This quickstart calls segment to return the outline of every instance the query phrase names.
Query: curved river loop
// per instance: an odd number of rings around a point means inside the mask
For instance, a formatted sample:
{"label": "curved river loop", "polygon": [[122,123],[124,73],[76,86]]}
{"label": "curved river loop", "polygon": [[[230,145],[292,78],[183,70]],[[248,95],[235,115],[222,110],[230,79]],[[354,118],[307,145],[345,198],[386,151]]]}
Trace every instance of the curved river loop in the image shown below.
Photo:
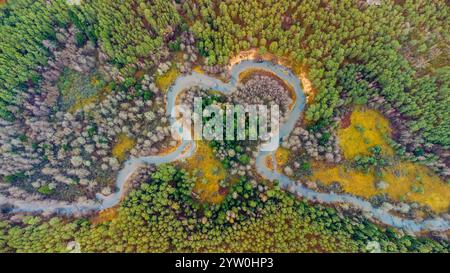
{"label": "curved river loop", "polygon": [[[297,183],[276,170],[276,160],[271,160],[274,165],[272,170],[266,166],[265,161],[266,157],[270,156],[274,159],[274,152],[266,152],[260,151],[256,158],[256,170],[258,174],[270,181],[278,181],[283,189],[310,201],[330,204],[335,203],[346,203],[374,219],[386,225],[412,232],[429,231],[444,231],[450,229],[450,222],[442,218],[427,219],[421,222],[401,218],[379,208],[374,207],[370,202],[348,194],[327,193],[317,192]],[[196,72],[186,75],[179,76],[167,92],[167,115],[173,125],[175,119],[171,113],[178,95],[189,87],[200,87],[206,89],[218,91],[226,95],[232,93],[236,88],[241,72],[251,69],[265,70],[274,74],[292,87],[295,92],[295,104],[286,122],[280,126],[280,139],[283,140],[287,138],[301,115],[305,106],[305,96],[299,79],[288,68],[269,62],[257,62],[250,60],[244,60],[231,67],[231,78],[229,82],[225,83],[218,79]],[[39,201],[25,201],[15,200],[12,212],[33,212],[52,211],[58,213],[70,215],[79,212],[102,210],[116,206],[121,200],[125,189],[125,185],[128,179],[139,167],[148,164],[158,165],[172,162],[190,157],[196,150],[195,141],[183,140],[176,150],[168,154],[136,158],[132,157],[125,162],[116,179],[116,186],[119,190],[108,196],[97,193],[96,197],[101,201],[97,204],[77,204],[69,203],[65,204]],[[0,203],[9,203],[5,197],[0,197]]]}

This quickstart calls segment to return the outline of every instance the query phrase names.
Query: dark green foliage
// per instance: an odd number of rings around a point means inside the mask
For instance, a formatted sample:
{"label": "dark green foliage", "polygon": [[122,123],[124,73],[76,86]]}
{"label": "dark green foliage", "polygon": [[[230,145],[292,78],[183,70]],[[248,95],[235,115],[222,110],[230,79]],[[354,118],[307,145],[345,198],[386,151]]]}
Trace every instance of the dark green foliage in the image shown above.
{"label": "dark green foliage", "polygon": [[[427,67],[418,67],[408,56],[419,59],[441,44],[448,45],[450,40],[448,7],[444,1],[383,1],[382,6],[371,6],[352,0],[332,1],[327,0],[295,1],[186,0],[182,5],[187,23],[183,23],[171,0],[126,0],[122,1],[86,0],[79,6],[68,6],[65,0],[12,0],[0,8],[0,119],[13,120],[15,115],[9,106],[21,106],[20,94],[41,81],[37,67],[46,65],[51,54],[43,45],[43,40],[49,40],[57,46],[61,46],[56,39],[55,29],[73,25],[77,28],[76,43],[80,48],[88,41],[95,43],[108,55],[110,63],[118,67],[125,79],[116,88],[126,90],[133,86],[136,92],[128,94],[150,100],[153,95],[148,91],[142,91],[135,76],[137,69],[152,70],[170,52],[181,50],[181,40],[170,34],[188,30],[191,22],[199,51],[209,65],[227,64],[232,55],[254,47],[262,54],[268,52],[285,57],[306,69],[314,87],[318,92],[306,113],[309,131],[322,133],[318,143],[325,146],[332,135],[324,129],[329,128],[340,107],[352,104],[365,104],[373,96],[381,96],[386,99],[385,108],[395,108],[405,117],[412,132],[422,137],[429,144],[449,146],[450,75],[447,56],[432,61]],[[214,251],[269,251],[273,252],[302,251],[366,251],[367,242],[376,241],[386,252],[449,252],[449,243],[401,235],[391,228],[384,230],[361,218],[339,215],[334,209],[308,204],[282,192],[277,183],[267,188],[259,187],[244,177],[228,189],[229,193],[221,204],[212,205],[198,203],[192,191],[196,181],[184,171],[169,165],[159,167],[137,190],[132,192],[122,204],[116,219],[96,226],[85,220],[42,220],[37,217],[25,217],[21,225],[0,221],[0,252],[65,252],[69,241],[79,241],[83,252]],[[90,87],[87,80],[69,74],[61,77],[59,86],[63,100],[68,97],[67,109],[76,102],[72,97],[103,86]],[[211,147],[234,152],[222,162],[229,169],[233,161],[247,166],[251,159],[245,152],[246,143],[235,141],[211,142]],[[380,147],[372,147],[370,155],[355,158],[353,168],[378,171],[389,163],[382,155]],[[1,177],[5,183],[20,183],[27,175],[23,172]],[[296,158],[302,175],[311,173],[311,166],[306,159]],[[37,189],[42,195],[51,195],[55,193],[47,184]],[[97,131],[97,125],[93,122],[86,131],[91,138]],[[220,97],[210,96],[205,101],[206,105],[220,101]],[[50,150],[46,145],[32,143],[33,149]],[[414,156],[424,156],[423,148],[413,150]],[[87,90],[71,88],[74,82]],[[20,135],[20,142],[28,141],[26,135]],[[62,148],[67,151],[71,148],[65,143]]]}
{"label": "dark green foliage", "polygon": [[305,163],[301,164],[301,167],[302,171],[307,172],[309,172],[311,169],[311,164],[308,162],[303,162]]}
{"label": "dark green foliage", "polygon": [[323,146],[327,144],[331,136],[331,133],[329,132],[324,132],[321,137],[320,136],[318,143],[319,141],[319,144]]}
{"label": "dark green foliage", "polygon": [[238,161],[244,165],[248,165],[250,162],[250,157],[246,154],[244,154],[240,156],[238,160],[240,160]]}
{"label": "dark green foliage", "polygon": [[25,179],[27,177],[24,172],[19,172],[17,173],[5,176],[4,179],[5,182],[8,183],[12,183]]}
{"label": "dark green foliage", "polygon": [[93,84],[92,79],[93,75],[98,78],[99,76],[98,74],[88,75],[66,68],[58,79],[57,84],[59,92],[60,92],[59,103],[62,110],[68,110],[76,104],[87,98],[95,96],[99,90],[103,87],[104,83],[100,80],[97,84]]}
{"label": "dark green foliage", "polygon": [[450,142],[448,135],[449,113],[450,110],[449,95],[450,76],[439,75],[435,77],[426,76],[420,79],[410,78],[412,85],[404,92],[393,91],[398,87],[391,86],[396,82],[389,82],[383,85],[378,81],[376,75],[367,70],[367,68],[361,65],[349,65],[338,72],[338,77],[340,85],[345,92],[345,103],[350,104],[365,104],[370,96],[378,94],[383,95],[387,100],[390,106],[398,110],[408,118],[407,122],[411,131],[419,134],[423,136],[425,140],[431,143],[447,146]]}
{"label": "dark green foliage", "polygon": [[95,0],[90,0],[83,3],[81,10],[83,15],[84,21],[88,21],[93,27],[93,31],[98,40],[101,47],[112,60],[116,64],[121,68],[124,73],[130,75],[134,74],[134,68],[130,70],[124,66],[131,65],[132,68],[139,60],[149,67],[153,67],[160,57],[161,51],[164,46],[164,37],[172,27],[174,30],[180,22],[180,18],[173,5],[170,1],[159,0],[155,1],[133,0],[119,1]]}
{"label": "dark green foliage", "polygon": [[55,40],[55,27],[63,27],[68,24],[69,20],[67,11],[68,7],[65,0],[56,0],[51,2],[43,0],[18,0],[16,1],[9,1],[8,4],[0,6],[0,35],[1,39],[0,54],[0,117],[10,121],[14,118],[12,113],[8,110],[7,106],[13,104],[20,104],[19,98],[18,94],[25,89],[29,81],[35,84],[40,77],[36,71],[37,66],[46,64],[49,53],[42,43],[43,40]]}
{"label": "dark green foliage", "polygon": [[361,170],[367,172],[370,170],[374,170],[379,171],[383,168],[389,165],[389,161],[385,158],[382,156],[381,151],[382,153],[381,147],[377,145],[369,149],[370,155],[368,156],[360,155],[355,157],[354,160],[353,165],[356,169]]}
{"label": "dark green foliage", "polygon": [[[237,194],[236,198],[230,194],[222,204],[216,206],[196,205],[190,196],[191,182],[184,186],[180,183],[187,182],[185,173],[169,165],[159,167],[152,176],[152,180],[142,184],[140,189],[133,191],[122,205],[116,219],[97,225],[91,225],[86,220],[65,221],[55,218],[43,221],[37,217],[25,217],[22,226],[11,226],[7,221],[0,222],[0,252],[68,252],[67,243],[72,242],[79,243],[81,252],[226,252],[230,251],[245,252],[251,251],[290,252],[306,251],[311,252],[323,251],[344,252],[366,251],[368,242],[379,242],[382,251],[391,252],[449,252],[449,243],[397,234],[392,228],[382,230],[370,222],[356,218],[339,216],[334,209],[309,205],[281,192],[277,186],[266,192],[268,198],[265,202],[259,197],[260,192],[243,178],[231,190]],[[230,211],[238,216],[230,222]]]}
{"label": "dark green foliage", "polygon": [[45,185],[41,187],[38,190],[38,192],[45,195],[49,195],[53,193],[53,190],[47,185]]}
{"label": "dark green foliage", "polygon": [[[139,61],[144,63],[148,67],[153,67],[161,57],[161,52],[165,45],[164,36],[174,30],[180,22],[180,18],[171,1],[153,1],[135,0],[119,1],[91,0],[84,1],[80,6],[68,6],[65,0],[55,0],[50,2],[43,0],[18,0],[9,2],[0,8],[0,34],[2,38],[0,50],[0,119],[13,120],[15,115],[8,110],[8,105],[20,105],[20,92],[24,92],[28,84],[35,84],[39,82],[40,76],[36,70],[39,65],[45,65],[50,54],[42,44],[42,40],[55,40],[55,28],[60,27],[64,28],[71,24],[77,27],[79,32],[75,36],[77,46],[83,46],[88,39],[93,42],[98,42],[100,46],[125,75],[133,75],[136,70],[135,64]],[[134,84],[133,80],[129,86]]]}
{"label": "dark green foliage", "polygon": [[174,41],[171,41],[168,46],[170,50],[174,52],[179,51],[180,51],[181,47],[180,48],[181,42],[179,38]]}
{"label": "dark green foliage", "polygon": [[78,47],[80,47],[84,46],[87,40],[87,37],[81,32],[77,32],[75,35],[75,42]]}
{"label": "dark green foliage", "polygon": [[[403,1],[399,4],[385,0],[381,6],[358,4],[351,0],[337,1],[274,1],[235,1],[189,0],[183,6],[187,18],[194,21],[193,30],[199,39],[198,46],[201,54],[205,56],[209,64],[226,64],[231,56],[243,50],[251,48],[259,48],[279,56],[287,57],[309,69],[308,75],[318,93],[306,113],[306,119],[315,122],[321,122],[332,117],[336,109],[344,103],[364,104],[374,91],[371,87],[376,83],[378,93],[386,97],[387,101],[409,117],[412,131],[419,133],[429,142],[448,146],[450,142],[448,133],[450,98],[448,91],[450,78],[448,74],[448,61],[439,63],[439,69],[433,70],[434,76],[415,77],[415,70],[400,52],[403,47],[416,54],[427,52],[431,45],[438,43],[448,44],[450,38],[449,31],[449,10],[444,1]],[[343,91],[347,92],[348,97],[344,101],[340,98]],[[361,80],[357,81],[356,72],[361,72]]]}

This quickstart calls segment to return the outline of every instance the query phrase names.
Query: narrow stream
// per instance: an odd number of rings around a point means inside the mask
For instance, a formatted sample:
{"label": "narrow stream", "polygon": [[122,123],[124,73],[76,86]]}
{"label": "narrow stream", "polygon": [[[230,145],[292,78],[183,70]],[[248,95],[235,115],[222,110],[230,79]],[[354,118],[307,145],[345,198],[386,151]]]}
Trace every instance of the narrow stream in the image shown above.
{"label": "narrow stream", "polygon": [[[305,96],[299,79],[288,68],[268,62],[256,62],[248,60],[234,65],[231,70],[231,78],[229,82],[225,83],[218,79],[194,72],[192,74],[179,76],[169,90],[167,96],[167,114],[170,118],[171,123],[175,122],[172,112],[177,96],[187,88],[196,86],[217,91],[226,94],[232,93],[235,89],[241,73],[249,69],[262,69],[273,73],[292,87],[296,95],[295,105],[285,123],[281,125],[280,136],[282,140],[286,139],[294,128],[303,111],[305,104]],[[450,222],[442,218],[431,219],[420,222],[400,218],[388,212],[375,207],[369,202],[357,197],[348,194],[324,193],[314,191],[299,184],[277,171],[276,165],[271,171],[265,164],[265,158],[274,154],[260,151],[256,159],[256,170],[262,176],[271,181],[278,180],[282,188],[292,193],[312,201],[319,201],[325,203],[347,203],[371,216],[384,224],[413,232],[417,232],[425,230],[434,231],[449,230]],[[124,167],[118,174],[116,181],[116,187],[120,190],[106,197],[101,194],[96,194],[101,204],[62,204],[57,202],[50,204],[39,201],[24,201],[14,200],[14,207],[13,212],[27,212],[50,211],[67,214],[72,214],[77,212],[106,209],[117,205],[120,201],[124,191],[126,182],[131,175],[143,164],[152,164],[159,165],[190,157],[195,152],[195,141],[182,141],[179,147],[174,151],[166,155],[131,158],[124,163]],[[3,200],[0,196],[0,203],[8,203],[8,200]],[[271,161],[276,164],[275,160]]]}

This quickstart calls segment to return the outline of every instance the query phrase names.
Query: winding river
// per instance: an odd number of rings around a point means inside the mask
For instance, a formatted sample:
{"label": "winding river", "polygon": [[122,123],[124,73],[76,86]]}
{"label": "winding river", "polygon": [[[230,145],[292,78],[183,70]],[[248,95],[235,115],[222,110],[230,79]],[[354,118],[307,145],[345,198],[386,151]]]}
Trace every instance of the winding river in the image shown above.
{"label": "winding river", "polygon": [[[326,193],[317,192],[307,188],[276,171],[275,164],[272,171],[265,165],[266,156],[274,156],[274,152],[266,152],[260,151],[256,158],[256,170],[263,177],[271,181],[278,180],[283,189],[311,201],[318,201],[324,203],[347,203],[371,217],[384,224],[412,232],[429,231],[444,231],[450,229],[450,222],[442,218],[428,219],[421,222],[401,218],[379,208],[375,208],[371,203],[360,198],[348,194]],[[170,118],[171,123],[175,122],[174,118],[171,113],[178,95],[187,88],[196,86],[215,90],[225,94],[230,94],[235,90],[240,74],[244,71],[250,69],[261,69],[273,73],[292,87],[296,95],[295,104],[287,120],[280,128],[280,137],[283,141],[288,137],[302,113],[305,105],[305,96],[299,79],[288,69],[282,66],[268,62],[257,62],[246,60],[234,65],[231,69],[231,78],[229,82],[225,83],[218,79],[194,72],[188,75],[182,75],[178,77],[167,93],[167,114]],[[97,194],[100,204],[71,204],[51,203],[39,201],[25,201],[15,200],[13,212],[28,212],[51,211],[66,214],[72,214],[78,212],[107,209],[117,205],[121,200],[127,179],[141,166],[147,164],[159,165],[189,157],[195,152],[195,141],[184,141],[178,146],[176,150],[166,155],[131,158],[125,162],[116,179],[116,186],[119,190],[108,196]],[[0,198],[0,203],[7,203],[8,200]],[[276,164],[275,160],[271,161]]]}

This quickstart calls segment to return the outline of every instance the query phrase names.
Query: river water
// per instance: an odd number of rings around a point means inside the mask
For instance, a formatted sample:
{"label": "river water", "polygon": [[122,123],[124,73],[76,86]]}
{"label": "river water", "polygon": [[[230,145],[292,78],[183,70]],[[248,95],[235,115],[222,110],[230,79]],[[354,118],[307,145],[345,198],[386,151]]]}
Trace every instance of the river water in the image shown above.
{"label": "river water", "polygon": [[[305,96],[299,79],[288,69],[282,66],[268,62],[257,62],[246,60],[234,65],[231,69],[231,78],[227,84],[218,79],[202,74],[194,72],[188,75],[180,75],[167,92],[167,114],[170,118],[171,123],[175,122],[172,111],[177,97],[180,93],[190,87],[196,86],[217,91],[227,95],[235,90],[241,73],[249,69],[261,69],[273,73],[293,88],[296,96],[294,106],[286,122],[280,126],[280,139],[287,138],[295,126],[305,107]],[[276,165],[273,166],[273,170],[269,169],[264,162],[267,156],[274,156],[272,152],[266,152],[260,151],[256,158],[256,170],[263,177],[271,181],[279,181],[281,188],[311,201],[317,201],[328,204],[335,203],[347,203],[380,222],[387,225],[413,232],[419,232],[424,230],[435,231],[449,230],[450,225],[449,221],[442,218],[428,219],[421,222],[401,218],[381,209],[374,207],[370,202],[348,194],[324,193],[314,191],[299,184],[277,171]],[[141,165],[152,164],[158,165],[168,163],[190,157],[195,152],[195,142],[183,140],[175,151],[165,155],[131,158],[125,162],[116,179],[116,186],[119,190],[108,196],[97,194],[98,204],[74,204],[55,202],[51,203],[40,201],[27,201],[13,200],[14,207],[13,212],[29,212],[50,211],[67,214],[72,214],[78,212],[107,209],[117,205],[121,200],[128,179]],[[0,203],[7,203],[8,200],[0,198]],[[272,160],[274,165],[276,161]]]}

